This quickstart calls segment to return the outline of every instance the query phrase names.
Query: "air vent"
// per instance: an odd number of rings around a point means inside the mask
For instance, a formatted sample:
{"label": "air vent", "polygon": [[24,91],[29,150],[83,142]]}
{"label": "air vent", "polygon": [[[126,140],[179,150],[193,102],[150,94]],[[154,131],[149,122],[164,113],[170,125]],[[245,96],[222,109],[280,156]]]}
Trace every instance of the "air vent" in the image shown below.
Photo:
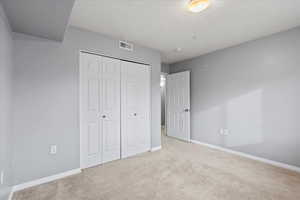
{"label": "air vent", "polygon": [[119,48],[129,51],[133,51],[133,44],[123,41],[119,41]]}

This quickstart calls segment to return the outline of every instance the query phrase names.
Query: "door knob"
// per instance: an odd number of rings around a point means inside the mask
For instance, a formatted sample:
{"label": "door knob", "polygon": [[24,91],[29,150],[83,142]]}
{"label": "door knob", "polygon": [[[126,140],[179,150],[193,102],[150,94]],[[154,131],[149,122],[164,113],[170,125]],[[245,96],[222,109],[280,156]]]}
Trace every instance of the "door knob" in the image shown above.
{"label": "door knob", "polygon": [[132,114],[135,116],[137,116],[137,113]]}
{"label": "door knob", "polygon": [[106,118],[106,115],[102,115],[102,118]]}
{"label": "door knob", "polygon": [[184,109],[184,112],[189,112],[191,110],[188,109]]}

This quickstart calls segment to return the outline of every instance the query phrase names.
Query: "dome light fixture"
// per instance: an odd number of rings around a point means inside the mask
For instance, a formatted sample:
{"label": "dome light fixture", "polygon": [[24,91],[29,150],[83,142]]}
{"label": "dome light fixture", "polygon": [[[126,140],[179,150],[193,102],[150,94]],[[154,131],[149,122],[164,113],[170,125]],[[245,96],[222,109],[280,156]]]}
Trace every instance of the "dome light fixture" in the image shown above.
{"label": "dome light fixture", "polygon": [[188,4],[188,9],[190,12],[194,12],[195,13],[200,12],[204,10],[209,7],[211,2],[209,1],[211,0],[190,0],[190,2]]}

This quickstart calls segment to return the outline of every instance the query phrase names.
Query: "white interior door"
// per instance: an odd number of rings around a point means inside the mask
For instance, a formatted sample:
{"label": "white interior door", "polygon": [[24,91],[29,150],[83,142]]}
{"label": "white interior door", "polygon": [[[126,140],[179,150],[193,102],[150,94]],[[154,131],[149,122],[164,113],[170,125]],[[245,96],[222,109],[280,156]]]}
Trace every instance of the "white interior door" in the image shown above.
{"label": "white interior door", "polygon": [[150,70],[149,66],[128,62],[122,61],[121,66],[121,78],[122,82],[121,87],[121,91],[122,123],[122,158],[138,154],[150,150],[150,144],[151,146],[150,137]]}
{"label": "white interior door", "polygon": [[187,71],[168,75],[167,78],[167,135],[173,137],[186,141],[190,141],[190,71]]}
{"label": "white interior door", "polygon": [[101,163],[121,158],[120,157],[120,61],[118,60],[99,56],[85,53],[81,53],[80,58],[80,117],[81,151],[81,167],[85,168],[101,164]]}

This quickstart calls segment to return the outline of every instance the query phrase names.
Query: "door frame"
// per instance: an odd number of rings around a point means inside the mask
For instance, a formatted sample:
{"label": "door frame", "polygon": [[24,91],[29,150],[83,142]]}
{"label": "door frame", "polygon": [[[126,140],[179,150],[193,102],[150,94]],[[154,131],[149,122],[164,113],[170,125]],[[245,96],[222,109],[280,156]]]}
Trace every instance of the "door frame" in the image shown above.
{"label": "door frame", "polygon": [[[79,134],[80,132],[79,139],[79,146],[80,166],[81,170],[87,168],[84,166],[83,157],[83,146],[82,142],[83,136],[83,118],[82,118],[84,110],[83,111],[82,99],[84,98],[82,94],[84,89],[82,84],[83,78],[82,73],[84,69],[83,67],[82,58],[81,59],[82,54],[91,54],[97,56],[106,57],[114,59],[121,60],[119,61],[131,62],[144,65],[148,67],[149,69],[149,98],[150,98],[149,103],[149,121],[150,119],[149,127],[150,125],[149,129],[150,135],[149,133],[150,140],[150,144],[149,151],[151,151],[152,147],[152,84],[151,86],[152,78],[152,66],[149,64],[134,61],[111,56],[109,56],[90,51],[84,50],[79,50],[77,55],[79,67],[78,82],[79,84],[78,89],[79,109],[79,114],[78,118],[79,126]],[[122,160],[122,147],[121,145],[120,151],[121,158]],[[122,140],[120,141],[122,146]],[[122,138],[120,134],[120,136],[121,140]],[[121,120],[121,116],[120,114],[120,118]],[[121,130],[120,133],[121,134]]]}
{"label": "door frame", "polygon": [[[191,138],[191,70],[184,70],[186,71],[182,71],[173,73],[168,73],[167,76],[168,77],[168,76],[173,74],[185,72],[189,72],[189,77],[190,93],[189,91],[190,97],[190,106],[189,110],[190,115],[189,130],[188,136],[187,140],[182,140],[178,138],[174,138],[174,137],[168,135],[168,120],[169,122],[168,117],[168,102],[166,99],[165,105],[166,103],[165,107],[166,105],[165,112],[165,123],[166,135],[169,137],[180,140],[181,141],[182,141],[186,142],[191,143],[192,139]],[[168,78],[166,80],[166,97],[168,97]]]}
{"label": "door frame", "polygon": [[[160,76],[163,75],[164,75],[166,79],[165,82],[165,95],[164,110],[165,125],[164,123],[165,134],[167,135],[167,100],[166,102],[167,94],[167,77],[169,74],[170,73],[162,72],[161,71]],[[162,98],[161,96],[161,100],[162,102]],[[161,111],[162,113],[162,110]]]}

